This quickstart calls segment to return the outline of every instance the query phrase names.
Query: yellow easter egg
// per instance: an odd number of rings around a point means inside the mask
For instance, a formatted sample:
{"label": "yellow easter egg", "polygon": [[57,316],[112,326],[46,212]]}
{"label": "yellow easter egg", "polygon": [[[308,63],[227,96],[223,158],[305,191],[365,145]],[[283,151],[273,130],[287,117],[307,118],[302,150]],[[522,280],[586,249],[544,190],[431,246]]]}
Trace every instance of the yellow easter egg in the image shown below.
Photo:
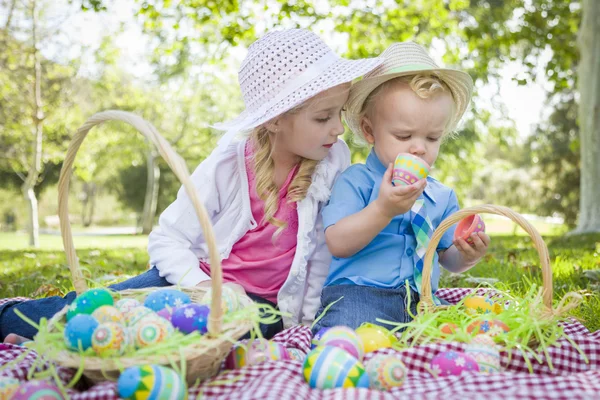
{"label": "yellow easter egg", "polygon": [[464,304],[467,313],[471,315],[482,314],[487,314],[492,313],[499,314],[502,310],[501,306],[490,299],[483,296],[474,296],[468,298],[464,300]]}
{"label": "yellow easter egg", "polygon": [[397,340],[389,330],[383,327],[369,323],[364,323],[355,330],[355,331],[362,341],[366,353],[375,351],[379,349],[391,347]]}

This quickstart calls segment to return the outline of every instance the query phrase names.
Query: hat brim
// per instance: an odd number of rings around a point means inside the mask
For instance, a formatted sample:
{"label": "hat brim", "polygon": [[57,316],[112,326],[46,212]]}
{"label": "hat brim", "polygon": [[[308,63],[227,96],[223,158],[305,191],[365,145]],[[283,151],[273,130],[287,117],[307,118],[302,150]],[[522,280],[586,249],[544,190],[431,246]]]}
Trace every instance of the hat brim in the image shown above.
{"label": "hat brim", "polygon": [[425,68],[421,67],[417,69],[413,69],[366,78],[353,84],[348,101],[345,107],[343,114],[344,119],[350,130],[356,135],[363,137],[362,131],[360,127],[360,121],[362,109],[364,103],[369,94],[382,84],[395,78],[410,75],[431,73],[437,75],[449,88],[451,92],[456,106],[454,111],[453,122],[458,123],[468,108],[471,100],[473,89],[473,81],[469,74],[458,70],[443,68]]}
{"label": "hat brim", "polygon": [[219,130],[228,131],[234,129],[240,131],[245,131],[253,129],[292,109],[322,92],[344,83],[351,82],[367,73],[371,71],[381,64],[383,60],[380,58],[372,58],[356,60],[351,60],[339,58],[316,77],[305,84],[281,101],[268,107],[266,112],[260,114],[245,110],[237,117],[233,119],[222,123],[216,124],[213,127]]}

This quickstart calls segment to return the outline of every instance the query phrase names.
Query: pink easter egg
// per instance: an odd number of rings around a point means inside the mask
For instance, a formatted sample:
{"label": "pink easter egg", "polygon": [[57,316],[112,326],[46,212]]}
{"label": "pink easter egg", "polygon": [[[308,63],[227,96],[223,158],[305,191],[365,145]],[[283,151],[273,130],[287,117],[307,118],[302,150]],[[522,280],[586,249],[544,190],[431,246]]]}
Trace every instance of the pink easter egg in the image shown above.
{"label": "pink easter egg", "polygon": [[437,355],[432,359],[430,367],[432,375],[435,377],[458,376],[465,372],[479,372],[480,368],[475,359],[465,353],[453,351],[446,351]]}
{"label": "pink easter egg", "polygon": [[468,243],[472,245],[474,244],[473,240],[471,237],[472,233],[485,232],[485,224],[482,218],[477,214],[475,214],[464,218],[458,223],[454,235],[454,239],[460,238],[464,239]]}
{"label": "pink easter egg", "polygon": [[364,346],[361,338],[355,331],[348,327],[344,326],[335,326],[326,331],[323,335],[320,341],[321,345],[337,347],[347,352],[360,361],[362,361],[364,354]]}
{"label": "pink easter egg", "polygon": [[11,400],[28,400],[32,399],[41,400],[63,400],[64,397],[56,386],[48,382],[39,380],[32,380],[25,383],[18,388],[16,392],[13,393]]}

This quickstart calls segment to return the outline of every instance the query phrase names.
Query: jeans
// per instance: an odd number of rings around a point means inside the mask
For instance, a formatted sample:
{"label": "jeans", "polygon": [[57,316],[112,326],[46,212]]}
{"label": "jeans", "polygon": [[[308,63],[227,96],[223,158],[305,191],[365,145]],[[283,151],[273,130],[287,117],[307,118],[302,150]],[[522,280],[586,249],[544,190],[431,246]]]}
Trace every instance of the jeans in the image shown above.
{"label": "jeans", "polygon": [[410,314],[407,308],[407,290],[405,286],[391,289],[353,285],[334,285],[324,287],[321,296],[321,305],[315,319],[319,318],[327,306],[342,298],[330,307],[322,318],[312,328],[313,335],[322,328],[342,325],[355,329],[365,322],[369,322],[390,329],[395,327],[376,320],[380,319],[400,323],[406,323],[412,320],[411,313],[416,316],[416,308],[419,301],[419,294],[410,288]]}
{"label": "jeans", "polygon": [[[34,300],[9,302],[0,306],[0,339],[2,342],[9,333],[14,333],[27,338],[33,338],[38,331],[14,313],[15,308],[37,324],[42,317],[49,319],[72,302],[76,297],[76,292],[72,291],[63,297],[57,296]],[[129,289],[137,289],[153,287],[163,287],[172,285],[164,278],[159,276],[158,270],[155,267],[145,272],[122,282],[109,286],[109,288],[115,291],[119,291]],[[277,322],[269,325],[260,324],[260,328],[265,338],[270,338],[283,329],[283,323],[280,318]],[[267,300],[253,294],[248,293],[248,295],[254,302],[263,303],[276,306]]]}

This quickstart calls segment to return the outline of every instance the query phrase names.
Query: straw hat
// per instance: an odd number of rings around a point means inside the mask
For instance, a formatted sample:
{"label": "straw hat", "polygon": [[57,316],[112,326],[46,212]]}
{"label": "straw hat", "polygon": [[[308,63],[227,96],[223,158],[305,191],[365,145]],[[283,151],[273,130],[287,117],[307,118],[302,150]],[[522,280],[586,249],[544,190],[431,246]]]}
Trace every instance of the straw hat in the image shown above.
{"label": "straw hat", "polygon": [[227,146],[237,133],[250,130],[299,105],[306,100],[328,89],[353,80],[372,70],[383,62],[380,58],[349,60],[338,57],[322,40],[319,36],[305,29],[291,29],[270,32],[252,44],[239,70],[238,79],[246,108],[240,115],[232,120],[213,125],[217,129],[227,131],[219,142],[219,146]]}
{"label": "straw hat", "polygon": [[453,121],[457,124],[470,104],[473,88],[473,82],[471,77],[463,71],[441,68],[436,64],[423,47],[413,42],[393,43],[380,55],[384,60],[382,64],[372,71],[364,75],[363,79],[352,86],[349,98],[344,111],[344,119],[351,130],[359,137],[363,137],[360,125],[360,116],[364,102],[370,93],[383,83],[394,78],[419,73],[435,73],[451,90],[456,106]]}

